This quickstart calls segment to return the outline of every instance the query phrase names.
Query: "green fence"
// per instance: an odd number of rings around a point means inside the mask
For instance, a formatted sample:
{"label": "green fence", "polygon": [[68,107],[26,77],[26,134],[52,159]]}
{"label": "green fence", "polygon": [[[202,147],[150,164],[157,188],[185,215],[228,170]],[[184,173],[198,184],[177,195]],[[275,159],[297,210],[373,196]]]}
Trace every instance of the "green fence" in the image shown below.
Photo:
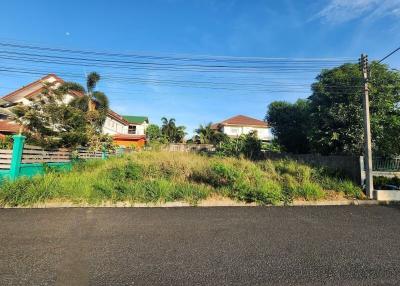
{"label": "green fence", "polygon": [[399,157],[391,158],[384,158],[376,157],[374,158],[373,159],[373,170],[376,171],[381,171],[396,172],[400,172],[400,159]]}
{"label": "green fence", "polygon": [[[0,150],[0,179],[16,180],[19,176],[32,177],[36,175],[44,174],[47,169],[51,169],[61,171],[68,171],[72,169],[72,151],[65,149],[49,150],[45,150],[40,147],[25,144],[25,136],[21,135],[13,135],[13,146],[12,150]],[[91,152],[84,149],[78,149],[76,153],[76,157],[82,159],[98,158],[105,159],[108,157],[108,153],[104,150],[101,152]]]}

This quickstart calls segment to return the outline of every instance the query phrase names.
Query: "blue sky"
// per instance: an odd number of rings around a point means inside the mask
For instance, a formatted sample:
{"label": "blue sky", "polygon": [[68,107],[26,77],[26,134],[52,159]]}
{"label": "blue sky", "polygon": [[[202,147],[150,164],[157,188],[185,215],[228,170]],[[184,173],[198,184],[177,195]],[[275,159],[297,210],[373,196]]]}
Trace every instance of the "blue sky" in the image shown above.
{"label": "blue sky", "polygon": [[[193,56],[198,55],[243,57],[292,58],[309,58],[324,57],[357,59],[361,52],[368,53],[370,59],[378,59],[400,45],[400,0],[334,0],[316,1],[312,0],[250,1],[199,0],[95,1],[27,1],[13,0],[0,3],[0,42],[8,42],[74,49],[155,55]],[[159,124],[162,116],[176,118],[178,124],[186,125],[189,134],[200,124],[219,121],[240,113],[262,119],[270,102],[276,100],[292,101],[310,94],[309,86],[318,72],[265,75],[256,73],[237,73],[225,72],[203,73],[156,70],[121,71],[107,68],[32,64],[0,59],[0,66],[12,66],[34,68],[60,74],[64,79],[83,82],[86,73],[95,70],[102,74],[134,75],[149,81],[143,82],[104,79],[97,87],[110,97],[112,109],[122,114],[148,115],[153,123]],[[38,78],[36,75],[0,72],[0,94],[3,95]],[[213,89],[207,84],[203,87],[194,87],[189,83],[185,87],[161,83],[153,84],[152,80],[190,82],[194,81],[217,82],[219,86],[228,86],[232,83],[239,83],[239,88]],[[278,81],[300,86],[294,90],[271,91],[247,89],[240,84],[269,84]],[[400,68],[400,53],[386,61],[394,68]]]}

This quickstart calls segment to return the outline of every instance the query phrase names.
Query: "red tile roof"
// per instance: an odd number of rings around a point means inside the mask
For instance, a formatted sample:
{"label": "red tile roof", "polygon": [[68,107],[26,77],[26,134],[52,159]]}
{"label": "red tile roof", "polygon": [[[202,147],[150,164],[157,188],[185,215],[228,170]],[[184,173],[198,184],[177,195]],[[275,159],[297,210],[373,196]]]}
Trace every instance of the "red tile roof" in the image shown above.
{"label": "red tile roof", "polygon": [[[4,100],[7,100],[11,98],[16,94],[37,84],[45,81],[52,77],[53,77],[57,80],[56,81],[61,83],[64,82],[63,80],[56,75],[54,74],[48,74],[40,79],[33,82],[14,91],[4,96],[3,97]],[[43,87],[39,87],[40,90]]]}
{"label": "red tile roof", "polygon": [[[2,99],[7,100],[12,99],[13,96],[37,84],[44,82],[52,77],[55,78],[55,82],[63,83],[64,81],[63,79],[59,77],[55,74],[48,74],[40,79],[20,88],[20,89],[16,90],[9,94],[4,96]],[[125,125],[129,125],[130,123],[117,113],[109,109],[107,113],[108,116],[121,123]],[[43,85],[39,85],[36,89],[32,91],[28,94],[23,97],[28,98],[36,95],[43,91],[44,88]],[[82,96],[84,95],[80,92],[76,91],[70,91],[71,94],[77,96]]]}
{"label": "red tile roof", "polygon": [[0,120],[0,132],[14,133],[18,133],[20,129],[21,126],[18,124],[9,120]]}
{"label": "red tile roof", "polygon": [[215,124],[212,125],[212,128],[216,129],[220,126],[232,125],[235,126],[246,126],[263,127],[265,128],[269,126],[266,122],[243,115],[238,115],[233,117],[232,117],[223,121],[219,123]]}
{"label": "red tile roof", "polygon": [[125,125],[129,125],[129,122],[122,117],[122,116],[115,112],[110,109],[109,109],[107,113],[108,116],[117,121]]}

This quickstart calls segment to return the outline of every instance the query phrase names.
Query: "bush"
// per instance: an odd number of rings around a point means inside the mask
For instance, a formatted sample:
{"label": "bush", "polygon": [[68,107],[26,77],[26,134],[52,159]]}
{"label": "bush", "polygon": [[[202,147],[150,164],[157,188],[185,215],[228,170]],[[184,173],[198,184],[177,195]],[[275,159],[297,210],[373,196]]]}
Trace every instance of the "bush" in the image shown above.
{"label": "bush", "polygon": [[217,149],[217,155],[221,156],[225,156],[240,157],[241,155],[248,159],[252,160],[256,160],[262,158],[262,151],[261,153],[262,146],[261,141],[257,138],[257,134],[253,132],[245,135],[242,135],[238,138],[233,139],[229,139],[222,141]]}

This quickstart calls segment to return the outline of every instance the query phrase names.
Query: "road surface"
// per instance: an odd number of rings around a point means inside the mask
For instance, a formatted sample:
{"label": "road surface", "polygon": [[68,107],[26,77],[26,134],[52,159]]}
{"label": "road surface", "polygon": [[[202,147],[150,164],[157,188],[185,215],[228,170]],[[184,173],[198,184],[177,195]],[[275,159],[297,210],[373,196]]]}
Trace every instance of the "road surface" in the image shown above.
{"label": "road surface", "polygon": [[200,208],[77,208],[55,209],[0,209],[0,285],[323,285],[400,285],[400,208],[384,206],[345,206],[341,207],[264,207]]}

